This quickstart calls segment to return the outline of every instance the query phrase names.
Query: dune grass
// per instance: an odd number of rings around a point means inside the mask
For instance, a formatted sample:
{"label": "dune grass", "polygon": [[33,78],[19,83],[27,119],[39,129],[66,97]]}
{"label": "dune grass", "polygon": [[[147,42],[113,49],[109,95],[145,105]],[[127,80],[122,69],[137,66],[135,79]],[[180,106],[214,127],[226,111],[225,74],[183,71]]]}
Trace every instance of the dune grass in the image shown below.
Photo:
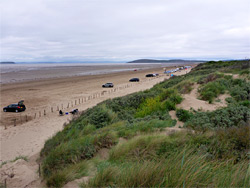
{"label": "dune grass", "polygon": [[[233,79],[232,76],[224,75],[223,72],[236,68],[245,74],[245,61],[213,62],[199,64],[189,74],[178,76],[155,85],[152,89],[105,101],[83,112],[79,117],[74,119],[53,137],[47,140],[40,154],[42,163],[42,174],[49,187],[61,187],[68,182],[80,177],[92,175],[90,181],[80,186],[85,187],[249,187],[250,170],[248,165],[249,133],[249,81],[242,79]],[[201,84],[200,93],[204,100],[212,101],[221,93],[227,92],[232,96],[227,99],[229,106],[212,112],[204,112],[188,111],[175,108],[183,99],[181,94],[190,92],[195,81]],[[165,128],[175,126],[177,120],[172,120],[168,112],[176,109],[178,119],[185,121],[185,130],[168,135],[164,134]],[[102,148],[109,149],[109,159],[97,159],[98,153]],[[126,141],[119,144],[121,138]]]}

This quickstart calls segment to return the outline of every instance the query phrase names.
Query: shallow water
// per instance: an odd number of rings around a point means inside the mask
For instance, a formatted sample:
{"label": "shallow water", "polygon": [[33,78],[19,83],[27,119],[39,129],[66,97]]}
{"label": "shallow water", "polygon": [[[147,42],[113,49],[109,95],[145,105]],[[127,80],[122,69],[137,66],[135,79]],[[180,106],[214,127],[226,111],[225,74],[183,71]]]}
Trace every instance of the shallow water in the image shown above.
{"label": "shallow water", "polygon": [[24,81],[33,80],[52,78],[68,77],[75,76],[87,75],[108,74],[108,73],[126,71],[137,69],[138,70],[143,69],[167,67],[172,66],[177,64],[139,64],[117,63],[60,63],[51,63],[53,64],[45,63],[39,63],[34,64],[1,64],[0,66],[1,72],[0,76],[2,84],[9,83]]}

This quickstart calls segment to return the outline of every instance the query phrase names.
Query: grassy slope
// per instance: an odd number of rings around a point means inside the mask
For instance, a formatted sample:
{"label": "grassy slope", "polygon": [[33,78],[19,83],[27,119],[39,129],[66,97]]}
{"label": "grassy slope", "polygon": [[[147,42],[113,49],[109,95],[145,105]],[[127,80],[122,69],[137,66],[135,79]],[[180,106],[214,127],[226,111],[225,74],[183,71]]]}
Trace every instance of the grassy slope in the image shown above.
{"label": "grassy slope", "polygon": [[[53,137],[46,142],[41,154],[43,175],[49,186],[61,187],[66,183],[80,177],[95,173],[87,185],[81,185],[88,187],[118,186],[135,187],[165,186],[169,187],[192,186],[221,186],[225,187],[232,186],[240,187],[249,185],[249,171],[247,157],[247,149],[249,149],[249,127],[246,122],[249,117],[249,93],[250,87],[247,74],[249,61],[233,61],[231,62],[209,62],[198,66],[187,75],[177,77],[163,82],[146,91],[136,93],[123,97],[105,101],[84,112]],[[169,117],[168,110],[176,110],[176,105],[182,101],[181,94],[190,92],[195,82],[201,84],[200,97],[211,102],[220,94],[227,92],[233,97],[226,99],[229,103],[228,107],[211,112],[193,112],[177,109],[177,115],[181,121],[185,121],[185,127],[196,130],[192,132],[185,132],[177,133],[167,136],[158,133],[168,127],[174,126],[176,122]],[[107,160],[97,159],[96,154],[103,148],[110,148],[110,154]],[[230,76],[223,74],[223,72],[241,73],[247,79],[234,79]],[[123,138],[129,141],[117,145],[119,138]]]}

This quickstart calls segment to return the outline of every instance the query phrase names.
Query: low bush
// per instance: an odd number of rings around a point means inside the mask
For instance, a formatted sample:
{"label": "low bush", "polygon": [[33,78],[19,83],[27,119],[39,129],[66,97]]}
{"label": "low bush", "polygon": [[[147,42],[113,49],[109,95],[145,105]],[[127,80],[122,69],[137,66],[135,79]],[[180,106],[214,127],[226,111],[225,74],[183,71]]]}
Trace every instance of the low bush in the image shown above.
{"label": "low bush", "polygon": [[216,73],[212,73],[210,74],[206,76],[206,75],[200,78],[197,83],[200,84],[206,84],[210,82],[212,82],[218,79],[218,78],[222,78],[223,76],[223,74]]}
{"label": "low bush", "polygon": [[193,114],[190,112],[186,110],[182,109],[177,109],[176,111],[176,115],[180,121],[186,122],[187,121],[191,118]]}
{"label": "low bush", "polygon": [[153,113],[154,112],[163,110],[160,100],[159,96],[154,98],[147,98],[144,103],[141,104],[135,115],[135,117],[144,117]]}
{"label": "low bush", "polygon": [[185,80],[181,82],[174,87],[175,88],[179,91],[179,93],[183,94],[187,94],[191,92],[193,88],[191,87],[195,84],[194,83],[188,80]]}
{"label": "low bush", "polygon": [[219,94],[224,94],[224,93],[226,90],[226,86],[221,84],[219,81],[215,81],[217,82],[210,82],[208,83],[204,86],[199,89],[199,94],[200,92],[201,99],[208,101],[210,102],[208,103],[212,103],[215,98],[218,97]]}
{"label": "low bush", "polygon": [[228,107],[210,112],[198,112],[191,117],[185,124],[186,127],[191,127],[195,129],[201,129],[205,130],[206,129],[219,127],[224,128],[229,127],[238,126],[242,124],[246,124],[248,120],[248,117],[250,117],[250,113],[248,108],[244,106],[240,105],[229,105]]}
{"label": "low bush", "polygon": [[116,117],[116,115],[113,111],[109,109],[104,105],[94,108],[96,109],[90,113],[89,113],[87,118],[90,124],[95,125],[97,129],[105,126],[113,122]]}

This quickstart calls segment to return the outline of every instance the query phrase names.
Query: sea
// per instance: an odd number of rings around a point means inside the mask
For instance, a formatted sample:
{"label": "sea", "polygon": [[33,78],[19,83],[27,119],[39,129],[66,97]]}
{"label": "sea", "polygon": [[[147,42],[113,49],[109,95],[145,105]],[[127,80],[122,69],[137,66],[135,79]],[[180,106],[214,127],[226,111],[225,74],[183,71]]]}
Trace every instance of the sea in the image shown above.
{"label": "sea", "polygon": [[151,64],[138,63],[132,64],[134,63],[18,63],[14,64],[0,64],[0,83],[2,84],[25,81],[55,78],[70,77],[75,76],[90,75],[107,74],[115,72],[128,71],[156,68],[162,68],[172,66],[177,64],[169,63],[160,64],[155,63]]}

